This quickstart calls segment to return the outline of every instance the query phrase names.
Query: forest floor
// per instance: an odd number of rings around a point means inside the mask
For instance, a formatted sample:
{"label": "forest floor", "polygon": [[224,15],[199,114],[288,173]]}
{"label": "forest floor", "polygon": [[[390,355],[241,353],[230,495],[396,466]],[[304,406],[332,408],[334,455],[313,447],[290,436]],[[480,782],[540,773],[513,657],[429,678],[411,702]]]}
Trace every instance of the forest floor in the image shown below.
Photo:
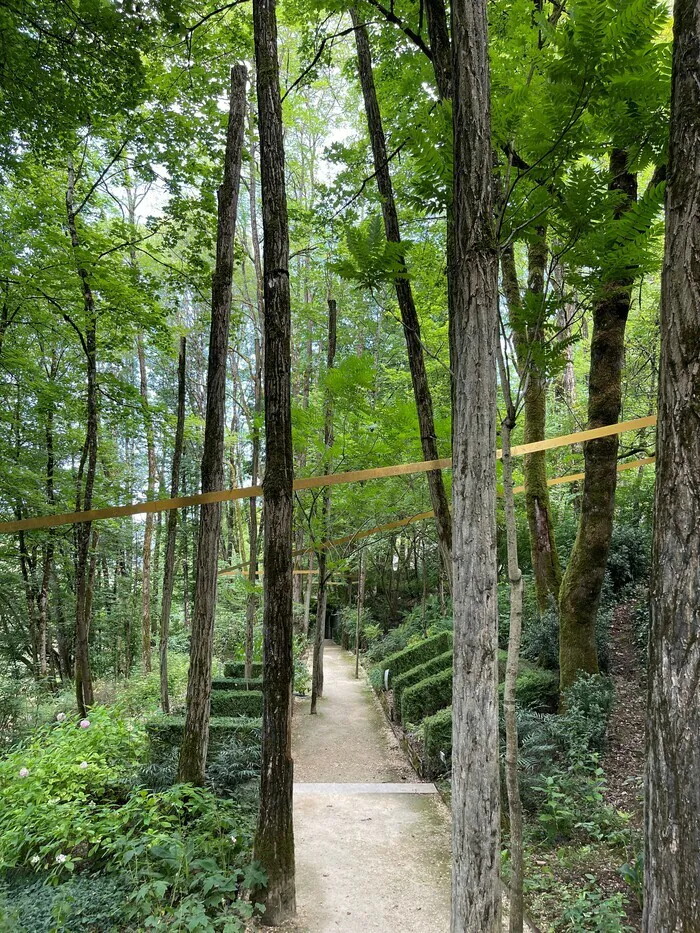
{"label": "forest floor", "polygon": [[354,679],[354,659],[334,643],[324,643],[324,697],[319,701],[317,716],[309,716],[309,699],[296,700],[293,737],[295,768],[294,796],[298,918],[281,929],[293,933],[447,933],[450,926],[450,813],[432,783],[420,782],[405,758],[365,677]]}

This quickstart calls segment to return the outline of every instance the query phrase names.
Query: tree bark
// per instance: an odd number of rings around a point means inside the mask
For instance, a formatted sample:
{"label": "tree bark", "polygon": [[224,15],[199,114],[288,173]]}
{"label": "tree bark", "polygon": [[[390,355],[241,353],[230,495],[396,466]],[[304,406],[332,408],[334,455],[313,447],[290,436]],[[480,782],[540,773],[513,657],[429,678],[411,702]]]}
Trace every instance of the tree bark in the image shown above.
{"label": "tree bark", "polygon": [[366,577],[365,568],[364,553],[361,549],[360,553],[359,572],[357,607],[357,618],[355,640],[355,678],[359,680],[359,666],[360,636],[364,603]]}
{"label": "tree bark", "polygon": [[[243,149],[247,73],[244,65],[235,65],[231,72],[231,90],[223,180],[218,192],[218,218],[216,263],[212,283],[212,312],[209,351],[204,448],[202,460],[202,493],[223,489],[226,382],[234,255],[234,242]],[[192,629],[187,696],[187,713],[179,763],[178,781],[202,785],[204,781],[208,743],[214,626],[217,586],[219,537],[221,526],[221,503],[209,503],[201,506],[198,538],[196,592]]]}
{"label": "tree bark", "polygon": [[309,572],[307,576],[305,592],[304,593],[304,613],[302,627],[302,632],[306,637],[308,635],[310,616],[310,611],[311,599],[314,575],[312,572],[314,568],[314,557],[313,552],[310,552],[308,562],[308,568]]}
{"label": "tree bark", "polygon": [[506,530],[510,605],[508,647],[503,702],[506,738],[505,761],[505,772],[509,814],[509,843],[511,870],[509,902],[509,933],[522,933],[524,916],[523,884],[524,880],[523,841],[523,822],[518,769],[518,733],[516,711],[516,689],[521,641],[523,606],[523,580],[518,558],[517,532],[511,448],[511,435],[516,423],[517,413],[510,386],[503,351],[499,344],[498,357],[500,380],[506,407],[506,415],[501,424],[503,493]]}
{"label": "tree bark", "polygon": [[261,160],[261,183],[264,247],[264,371],[266,462],[264,481],[264,610],[263,614],[264,672],[261,782],[259,816],[253,851],[269,876],[266,888],[253,893],[266,905],[265,923],[279,925],[296,913],[293,813],[293,764],[291,742],[291,720],[293,677],[292,542],[293,488],[293,456],[291,422],[291,311],[289,277],[289,242],[281,98],[280,94],[275,0],[253,0],[253,16]]}
{"label": "tree bark", "polygon": [[[401,243],[400,231],[389,167],[385,136],[373,77],[371,53],[367,32],[355,9],[350,9],[355,32],[359,73],[373,154],[377,186],[382,202],[382,211],[386,237],[389,242]],[[411,286],[406,274],[396,278],[395,288],[402,321],[419,423],[423,458],[430,461],[439,459],[432,400],[426,372],[419,322]],[[437,470],[426,474],[435,518],[440,551],[450,586],[452,577],[452,523],[442,473]],[[400,264],[405,272],[404,261],[400,259]]]}
{"label": "tree bark", "polygon": [[655,516],[652,569],[646,765],[646,832],[644,933],[692,933],[700,929],[700,696],[700,487],[697,480],[700,467],[700,329],[697,316],[700,305],[700,218],[696,209],[700,192],[700,8],[695,0],[676,0],[674,8],[674,41],[669,172],[666,199],[666,234],[661,306],[661,358],[659,379]]}
{"label": "tree bark", "polygon": [[[141,611],[142,655],[143,672],[150,673],[152,667],[151,636],[151,563],[154,517],[153,513],[147,513],[144,525],[144,535],[142,565]],[[148,382],[145,352],[142,338],[139,334],[136,339],[140,381],[140,393],[147,447],[148,476],[147,499],[151,501],[155,496],[157,473],[157,465],[152,418],[148,396]]]}
{"label": "tree bark", "polygon": [[[316,623],[313,656],[311,704],[310,711],[312,715],[316,714],[317,700],[323,696],[323,648],[325,636],[325,625],[327,606],[327,548],[320,547],[317,554],[318,570],[318,590]],[[326,386],[325,399],[324,428],[324,473],[330,473],[332,465],[331,452],[334,440],[333,429],[333,406],[330,391]],[[335,300],[328,298],[328,329],[327,374],[333,369],[337,342],[337,304]],[[329,535],[329,528],[331,501],[331,487],[325,487],[323,492],[321,526],[321,542],[327,541]]]}
{"label": "tree bark", "polygon": [[[173,591],[174,587],[177,532],[177,518],[178,510],[173,509],[168,512],[160,627],[160,683],[161,705],[163,712],[169,713],[168,669],[168,644]],[[184,436],[186,389],[186,339],[184,335],[179,338],[178,369],[178,396],[176,430],[171,471],[170,497],[175,498],[179,495],[181,462]]]}
{"label": "tree bark", "polygon": [[454,154],[455,286],[451,335],[451,357],[454,373],[453,437],[454,619],[453,754],[452,933],[500,931],[500,807],[497,686],[497,602],[495,442],[498,257],[493,220],[490,85],[486,0],[455,0],[452,7],[454,96],[453,116]]}
{"label": "tree bark", "polygon": [[[85,317],[85,328],[81,338],[86,361],[86,396],[87,418],[85,447],[79,475],[76,511],[87,511],[91,510],[97,462],[98,434],[97,364],[97,313],[89,275],[80,255],[80,241],[77,228],[74,198],[76,178],[72,160],[69,160],[66,199],[67,223],[78,276],[80,280]],[[89,559],[91,535],[91,522],[77,524],[75,530],[76,552],[76,610],[75,677],[76,701],[80,715],[84,717],[87,709],[95,702],[89,658]]]}
{"label": "tree bark", "polygon": [[[528,326],[521,325],[517,318],[523,307],[512,245],[502,250],[501,261],[504,290],[509,308],[520,377],[524,385],[524,443],[530,443],[545,439],[547,379],[537,364],[538,350],[544,343],[544,275],[547,253],[546,236],[543,230],[531,244],[529,254],[528,292],[531,301],[539,302],[541,309],[537,320]],[[541,612],[546,610],[552,601],[557,604],[562,576],[554,532],[547,481],[546,452],[539,452],[524,456],[524,481],[531,556],[538,607]]]}
{"label": "tree bark", "polygon": [[[560,589],[560,686],[563,693],[574,681],[580,670],[594,674],[599,670],[595,634],[595,626],[612,534],[617,472],[618,435],[587,442],[584,447],[585,473],[578,532]],[[621,405],[621,381],[624,358],[624,340],[633,280],[632,275],[603,283],[600,296],[594,307],[589,382],[588,429],[618,422]],[[628,155],[625,150],[613,149],[610,158],[611,189],[624,195],[615,213],[618,220],[634,205],[637,193],[637,178],[627,170]]]}

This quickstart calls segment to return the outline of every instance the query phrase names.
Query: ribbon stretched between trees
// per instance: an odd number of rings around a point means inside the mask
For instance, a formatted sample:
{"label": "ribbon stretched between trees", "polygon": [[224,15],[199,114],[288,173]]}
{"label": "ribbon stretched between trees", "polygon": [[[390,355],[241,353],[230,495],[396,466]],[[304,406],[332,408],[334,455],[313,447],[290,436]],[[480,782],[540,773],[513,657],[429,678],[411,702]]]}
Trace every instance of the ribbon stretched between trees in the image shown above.
{"label": "ribbon stretched between trees", "polygon": [[[46,529],[71,524],[82,523],[166,511],[178,508],[264,496],[263,486],[250,486],[241,488],[196,494],[183,497],[157,500],[76,512],[30,518],[0,523],[0,534]],[[314,477],[301,478],[294,480],[294,487],[297,491],[421,473],[452,468],[452,458],[431,461],[423,461]],[[656,425],[656,415],[642,418],[512,447],[511,456],[518,456],[544,451],[649,427]],[[502,454],[498,449],[495,458],[500,459]]]}

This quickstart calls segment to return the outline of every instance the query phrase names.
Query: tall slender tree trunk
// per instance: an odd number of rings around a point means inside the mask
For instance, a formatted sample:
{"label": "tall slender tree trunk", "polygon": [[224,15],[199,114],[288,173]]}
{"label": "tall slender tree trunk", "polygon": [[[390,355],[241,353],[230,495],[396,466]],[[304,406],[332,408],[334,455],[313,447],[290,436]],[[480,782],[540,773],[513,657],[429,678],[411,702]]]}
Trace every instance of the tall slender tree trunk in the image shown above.
{"label": "tall slender tree trunk", "polygon": [[[317,699],[323,696],[323,648],[325,636],[325,625],[327,606],[327,548],[320,547],[317,554],[318,570],[318,588],[316,624],[313,657],[311,704],[310,713],[316,715]],[[330,473],[332,464],[332,457],[331,453],[334,440],[333,429],[333,406],[330,391],[326,386],[325,399],[324,428],[324,472]],[[328,325],[327,376],[334,366],[337,338],[337,304],[334,299],[328,298]],[[321,527],[321,541],[325,542],[329,536],[329,527],[331,503],[331,488],[326,486],[323,492]]]}
{"label": "tall slender tree trunk", "polygon": [[[44,680],[47,676],[47,657],[49,594],[54,556],[54,529],[49,529],[47,540],[44,546],[42,578],[39,600],[39,673]],[[46,451],[46,479],[45,483],[47,504],[52,511],[55,506],[55,489],[54,485],[55,465],[54,442],[54,421],[55,407],[52,399],[49,399],[46,415],[45,433]],[[54,384],[58,370],[58,358],[55,348],[52,351],[50,368],[48,372],[50,384]]]}
{"label": "tall slender tree trunk", "polygon": [[355,639],[355,678],[359,680],[359,665],[360,639],[362,628],[362,620],[364,605],[366,578],[366,571],[364,557],[364,551],[360,550],[359,574],[357,604],[357,615]]}
{"label": "tall slender tree trunk", "polygon": [[[544,278],[547,256],[546,233],[542,229],[530,245],[529,254],[528,297],[532,303],[538,302],[540,309],[537,320],[530,326],[521,329],[515,322],[513,329],[520,377],[524,385],[524,442],[529,443],[543,440],[545,435],[547,386],[546,379],[537,362],[542,354],[537,352],[544,342]],[[556,544],[550,504],[545,451],[524,456],[524,482],[531,555],[537,600],[540,611],[546,610],[552,601],[557,604],[562,574]],[[501,262],[504,289],[512,320],[523,310],[513,248],[509,246],[502,251]]]}
{"label": "tall slender tree trunk", "polygon": [[497,679],[497,602],[495,444],[498,257],[493,218],[490,94],[486,0],[455,0],[452,8],[454,93],[453,97],[455,261],[454,317],[451,328],[451,357],[454,374],[453,432],[454,606],[453,753],[452,933],[500,931],[500,808]]}
{"label": "tall slender tree trunk", "polygon": [[523,822],[518,769],[518,733],[516,711],[516,694],[521,638],[523,607],[523,580],[518,558],[517,532],[511,448],[511,436],[517,420],[517,410],[514,402],[503,352],[499,344],[498,349],[499,374],[506,408],[506,415],[501,424],[503,483],[503,494],[506,530],[510,605],[508,651],[505,675],[503,703],[506,735],[505,772],[509,814],[509,840],[511,875],[509,906],[509,933],[522,933],[524,908],[523,897],[524,868],[523,859]]}
{"label": "tall slender tree trunk", "polygon": [[269,876],[266,888],[253,893],[266,905],[265,922],[272,925],[279,925],[296,913],[293,811],[293,765],[291,741],[291,720],[293,688],[292,529],[293,505],[293,456],[291,422],[291,310],[289,276],[289,235],[285,179],[285,166],[277,41],[276,0],[253,0],[253,12],[261,165],[261,185],[264,245],[264,370],[266,460],[264,480],[264,609],[263,614],[264,672],[261,782],[259,816],[253,851]]}
{"label": "tall slender tree trunk", "polygon": [[[247,73],[244,65],[235,65],[231,72],[231,89],[223,181],[218,190],[218,217],[216,263],[212,283],[212,312],[209,351],[204,448],[202,460],[202,493],[223,489],[226,382],[234,255],[234,242],[243,149]],[[204,783],[209,727],[214,625],[217,589],[219,535],[221,528],[221,502],[201,505],[198,541],[195,607],[192,628],[187,696],[187,712],[178,770],[178,781],[199,784]]]}
{"label": "tall slender tree trunk", "polygon": [[[163,712],[169,713],[168,669],[168,645],[173,591],[174,587],[177,532],[177,509],[172,509],[168,512],[160,627],[160,646],[159,650],[160,670],[160,685],[161,705]],[[178,393],[176,430],[171,471],[170,497],[175,498],[179,495],[180,473],[184,436],[186,389],[186,338],[183,334],[179,340],[178,365]]]}
{"label": "tall slender tree trunk", "polygon": [[659,382],[655,516],[652,569],[646,765],[644,933],[692,933],[700,929],[700,647],[700,323],[700,219],[697,208],[700,191],[700,7],[695,0],[676,0],[674,8],[674,41],[669,172],[666,199],[666,235],[661,307],[661,358]]}
{"label": "tall slender tree trunk", "polygon": [[[85,317],[85,326],[82,340],[86,363],[86,398],[87,418],[85,446],[78,481],[78,494],[75,511],[87,511],[91,510],[97,464],[98,434],[97,364],[97,314],[89,274],[80,256],[80,240],[78,234],[74,201],[76,178],[72,160],[69,160],[66,199],[67,223],[78,276],[80,280]],[[75,677],[76,699],[79,712],[83,716],[94,701],[94,696],[89,657],[89,563],[91,532],[91,522],[77,524],[75,532],[76,548],[76,610]]]}
{"label": "tall slender tree trunk", "polygon": [[[153,513],[147,513],[144,525],[144,533],[142,565],[141,608],[141,628],[142,640],[141,653],[144,672],[149,673],[152,667],[151,636],[151,569],[154,517]],[[147,369],[143,339],[139,334],[136,340],[140,380],[140,392],[147,447],[148,475],[147,500],[155,498],[157,475],[157,465],[152,418],[148,395],[148,382]]]}
{"label": "tall slender tree trunk", "polygon": [[312,551],[309,556],[308,565],[308,571],[304,596],[304,611],[302,627],[302,631],[305,636],[308,635],[310,616],[310,609],[314,575],[312,572],[314,568],[314,555]]}
{"label": "tall slender tree trunk", "polygon": [[[256,150],[252,110],[250,110],[248,127],[250,152],[249,197],[252,249],[256,288],[256,309],[257,319],[254,323],[254,342],[255,356],[253,421],[251,426],[252,446],[251,483],[257,485],[260,468],[260,421],[263,411],[263,386],[265,315],[265,296],[261,253],[257,219],[257,185],[255,155]],[[246,603],[245,672],[246,679],[252,678],[255,623],[258,602],[256,588],[258,569],[259,529],[257,497],[249,499],[249,556],[248,591]]]}
{"label": "tall slender tree trunk", "polygon": [[[617,472],[618,435],[587,442],[584,447],[585,474],[578,533],[560,588],[560,684],[562,692],[574,682],[579,671],[595,673],[599,670],[595,633],[595,626],[612,534]],[[603,283],[600,296],[594,307],[589,382],[588,429],[618,422],[620,412],[625,330],[629,310],[633,278],[630,276]],[[615,214],[619,220],[633,205],[637,195],[637,178],[628,169],[628,152],[613,148],[610,158],[611,190],[623,195]]]}
{"label": "tall slender tree trunk", "polygon": [[[360,81],[362,89],[373,156],[378,190],[381,198],[385,232],[388,242],[401,243],[399,224],[389,167],[385,136],[373,77],[371,53],[367,32],[355,8],[350,9],[355,31]],[[419,322],[410,281],[406,275],[396,278],[396,293],[402,321],[420,429],[422,452],[425,460],[432,461],[439,459],[432,400],[426,372]],[[452,523],[442,474],[439,469],[426,474],[435,518],[440,551],[450,585],[452,577]],[[399,263],[405,269],[403,257]]]}

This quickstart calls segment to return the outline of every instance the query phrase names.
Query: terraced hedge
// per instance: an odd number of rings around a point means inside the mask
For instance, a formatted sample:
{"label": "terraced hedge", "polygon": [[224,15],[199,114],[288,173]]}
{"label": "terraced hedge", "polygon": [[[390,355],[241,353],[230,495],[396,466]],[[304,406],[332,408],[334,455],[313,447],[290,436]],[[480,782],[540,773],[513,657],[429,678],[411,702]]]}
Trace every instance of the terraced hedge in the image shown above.
{"label": "terraced hedge", "polygon": [[449,706],[452,700],[452,665],[439,673],[435,674],[404,690],[401,705],[401,715],[403,723],[419,724],[425,718]]}
{"label": "terraced hedge", "polygon": [[[245,662],[224,662],[224,678],[243,679],[245,676]],[[263,666],[262,662],[253,662],[252,669],[252,674],[253,678],[261,678],[263,675]]]}
{"label": "terraced hedge", "polygon": [[[432,778],[444,772],[449,769],[452,745],[452,710],[451,706],[423,719],[424,749],[423,760],[424,776]],[[445,761],[442,760],[441,751],[445,754]]]}
{"label": "terraced hedge", "polygon": [[257,717],[262,716],[263,700],[263,693],[258,690],[213,690],[211,697],[211,717]]}
{"label": "terraced hedge", "polygon": [[[208,758],[213,757],[215,753],[235,740],[245,745],[259,744],[261,740],[262,718],[236,717],[212,717],[210,724]],[[185,722],[185,716],[159,716],[146,723],[146,731],[151,747],[151,755],[156,760],[173,748],[181,746]]]}
{"label": "terraced hedge", "polygon": [[389,686],[394,678],[428,661],[452,648],[453,638],[452,632],[442,632],[385,658],[378,667],[382,672],[387,669],[389,670]]}
{"label": "terraced hedge", "polygon": [[450,649],[424,663],[417,666],[406,672],[395,677],[392,682],[394,705],[395,709],[401,714],[401,703],[403,694],[405,690],[419,683],[426,678],[452,668],[453,662],[453,651]]}
{"label": "terraced hedge", "polygon": [[241,678],[220,678],[212,680],[212,690],[254,690],[258,691],[262,690],[263,681],[262,678],[255,678],[248,680]]}
{"label": "terraced hedge", "polygon": [[[523,665],[516,682],[516,701],[520,706],[542,711],[554,712],[557,708],[559,699],[559,677],[556,672],[542,668]],[[504,686],[502,682],[499,686],[499,698],[502,705]]]}

